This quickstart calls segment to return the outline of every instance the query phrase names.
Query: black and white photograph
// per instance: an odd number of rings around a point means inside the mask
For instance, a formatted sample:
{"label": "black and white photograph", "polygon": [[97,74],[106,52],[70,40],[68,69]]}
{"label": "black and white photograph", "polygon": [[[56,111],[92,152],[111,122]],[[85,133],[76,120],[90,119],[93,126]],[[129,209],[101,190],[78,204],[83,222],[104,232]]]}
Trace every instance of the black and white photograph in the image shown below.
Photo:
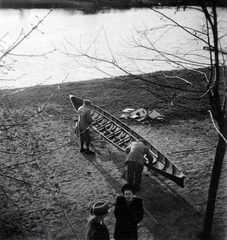
{"label": "black and white photograph", "polygon": [[0,240],[227,240],[227,26],[227,2],[223,0],[0,0],[0,185]]}

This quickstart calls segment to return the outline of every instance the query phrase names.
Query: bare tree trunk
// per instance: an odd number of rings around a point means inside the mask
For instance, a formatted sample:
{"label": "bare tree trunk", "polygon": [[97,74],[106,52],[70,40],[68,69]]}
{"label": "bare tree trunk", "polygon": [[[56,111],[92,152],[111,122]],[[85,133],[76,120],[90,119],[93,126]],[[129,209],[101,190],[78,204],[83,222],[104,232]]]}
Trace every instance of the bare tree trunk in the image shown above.
{"label": "bare tree trunk", "polygon": [[[218,188],[222,167],[223,162],[226,150],[227,125],[225,114],[225,106],[222,110],[222,102],[220,96],[220,81],[221,81],[220,76],[219,50],[218,41],[218,27],[217,18],[216,5],[215,1],[212,1],[213,18],[213,22],[209,15],[209,14],[203,0],[200,0],[201,5],[207,19],[210,24],[213,34],[214,40],[213,38],[214,44],[214,54],[215,64],[213,70],[214,74],[210,81],[208,88],[211,88],[211,91],[209,92],[209,96],[214,116],[214,117],[218,123],[219,130],[221,134],[219,134],[219,139],[216,151],[213,167],[212,171],[208,197],[204,223],[202,235],[202,239],[208,239],[211,235],[212,229],[213,219],[215,208],[215,204]],[[212,60],[211,65],[212,67]]]}
{"label": "bare tree trunk", "polygon": [[[215,204],[217,193],[220,178],[222,166],[226,150],[226,143],[224,139],[219,134],[219,139],[214,162],[212,172],[209,190],[208,200],[207,203],[207,207],[205,215],[204,225],[203,229],[202,238],[207,240],[211,235],[212,230],[213,216],[214,216]],[[225,139],[227,138],[227,123],[226,125],[224,120],[223,122],[222,129],[220,129]]]}

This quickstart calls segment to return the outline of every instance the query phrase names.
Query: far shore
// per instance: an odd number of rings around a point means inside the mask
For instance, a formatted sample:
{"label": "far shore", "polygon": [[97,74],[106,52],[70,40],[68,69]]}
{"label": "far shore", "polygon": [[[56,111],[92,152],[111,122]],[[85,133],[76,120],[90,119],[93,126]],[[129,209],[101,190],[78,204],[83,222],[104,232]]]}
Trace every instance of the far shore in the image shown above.
{"label": "far shore", "polygon": [[0,3],[0,7],[3,8],[53,8],[51,7],[58,8],[76,8],[80,6],[81,4],[81,7],[86,7],[86,6],[90,7],[94,6],[92,2],[86,2],[80,3],[80,2],[65,0],[33,0],[1,0]]}
{"label": "far shore", "polygon": [[[1,0],[0,3],[0,8],[53,8],[51,7],[58,8],[69,8],[76,9],[84,11],[91,11],[98,10],[96,6],[95,1],[91,0],[82,1],[80,0]],[[164,1],[166,0],[161,0],[157,1],[153,0],[145,0],[147,1],[142,1],[147,5],[145,6],[155,7],[155,6],[160,7],[172,7],[180,5],[184,5],[184,1],[170,0]],[[107,1],[103,4],[105,9],[106,8],[122,8],[121,5],[117,6],[117,3],[112,4],[111,2],[108,6],[108,1]],[[144,5],[139,4],[136,0],[131,0],[130,6],[128,7],[144,7]],[[198,4],[196,0],[192,0],[187,4],[190,5],[198,5]]]}

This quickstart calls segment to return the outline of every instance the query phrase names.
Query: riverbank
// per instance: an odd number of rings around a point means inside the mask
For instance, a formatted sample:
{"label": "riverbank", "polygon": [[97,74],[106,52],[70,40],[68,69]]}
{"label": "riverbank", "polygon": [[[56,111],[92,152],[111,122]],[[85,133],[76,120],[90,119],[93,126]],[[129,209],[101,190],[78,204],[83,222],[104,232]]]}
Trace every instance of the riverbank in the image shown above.
{"label": "riverbank", "polygon": [[[2,131],[0,136],[2,143],[1,173],[0,178],[4,185],[0,195],[0,201],[5,208],[1,208],[1,224],[0,239],[10,239],[37,240],[41,238],[64,239],[83,239],[90,207],[95,201],[104,200],[111,206],[112,211],[105,221],[112,237],[115,221],[113,213],[115,197],[120,194],[120,187],[127,181],[121,177],[123,172],[125,155],[92,131],[92,149],[96,152],[95,156],[82,155],[79,151],[79,140],[74,133],[76,115],[69,100],[69,94],[74,94],[84,98],[90,98],[94,103],[117,117],[121,116],[121,111],[128,107],[136,108],[145,107],[150,110],[154,109],[166,116],[164,121],[160,122],[156,121],[145,124],[125,120],[128,125],[159,149],[185,173],[185,187],[181,188],[175,184],[150,172],[144,171],[142,179],[142,190],[136,195],[143,199],[145,210],[144,220],[139,226],[139,240],[187,240],[198,239],[197,235],[202,229],[211,172],[218,136],[206,111],[208,105],[202,104],[199,112],[182,111],[173,104],[162,101],[154,97],[145,90],[133,84],[126,77],[125,81],[117,79],[101,79],[57,85],[41,86],[26,88],[21,91],[10,90],[2,91],[1,121],[9,126],[13,123],[17,122],[19,126],[8,131]],[[227,200],[226,177],[227,165],[224,161],[216,205],[213,227],[213,240],[225,240],[227,225]],[[192,79],[196,78],[183,71],[181,75]],[[191,102],[187,104],[198,105],[198,102]],[[12,154],[15,151],[24,154]]]}

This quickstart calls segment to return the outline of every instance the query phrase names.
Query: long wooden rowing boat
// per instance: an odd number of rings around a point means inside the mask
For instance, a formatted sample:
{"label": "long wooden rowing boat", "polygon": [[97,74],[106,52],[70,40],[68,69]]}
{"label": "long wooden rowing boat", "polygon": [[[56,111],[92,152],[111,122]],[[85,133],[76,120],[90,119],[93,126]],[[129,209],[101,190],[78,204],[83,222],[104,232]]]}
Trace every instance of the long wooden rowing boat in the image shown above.
{"label": "long wooden rowing boat", "polygon": [[[154,146],[141,136],[121,121],[109,113],[104,110],[93,104],[92,103],[91,112],[94,122],[92,125],[92,128],[103,137],[108,141],[119,149],[125,152],[125,148],[133,141],[138,141],[136,140],[142,139],[146,141],[146,146],[148,146],[153,155],[155,160],[153,164],[149,164],[147,160],[145,164],[148,169],[153,171],[171,180],[183,188],[184,186],[184,174],[166,157]],[[83,105],[83,99],[73,95],[69,95],[72,104],[76,112],[80,106]]]}

